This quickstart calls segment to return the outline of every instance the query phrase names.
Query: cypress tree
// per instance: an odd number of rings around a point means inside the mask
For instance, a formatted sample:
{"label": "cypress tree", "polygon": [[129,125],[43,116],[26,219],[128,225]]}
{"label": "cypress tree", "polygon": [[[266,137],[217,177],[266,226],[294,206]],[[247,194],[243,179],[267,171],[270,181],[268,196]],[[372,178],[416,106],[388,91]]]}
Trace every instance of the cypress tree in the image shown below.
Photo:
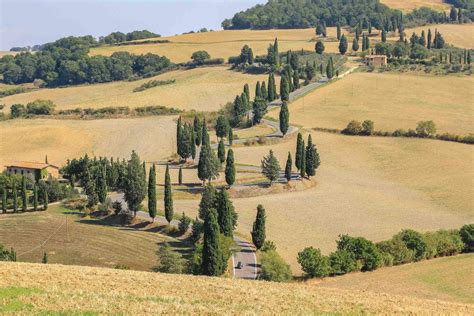
{"label": "cypress tree", "polygon": [[219,115],[219,116],[217,119],[215,126],[216,136],[222,139],[223,138],[227,136],[227,133],[229,124],[226,117],[223,115]]}
{"label": "cypress tree", "polygon": [[381,36],[381,40],[382,42],[386,42],[386,33],[385,29],[382,29]]}
{"label": "cypress tree", "polygon": [[279,118],[280,130],[282,134],[283,138],[285,136],[288,131],[289,127],[289,113],[288,106],[287,102],[283,102],[280,111]]}
{"label": "cypress tree", "polygon": [[450,20],[453,22],[457,20],[457,12],[454,6],[452,6],[450,12]]}
{"label": "cypress tree", "polygon": [[205,220],[210,209],[218,207],[217,206],[217,192],[216,190],[211,184],[207,184],[204,188],[199,206],[199,218]]}
{"label": "cypress tree", "polygon": [[222,138],[219,142],[218,146],[217,155],[219,160],[221,164],[225,162],[225,147],[223,139]]}
{"label": "cypress tree", "polygon": [[265,225],[266,219],[265,210],[263,206],[259,204],[257,207],[257,213],[255,222],[253,224],[253,229],[251,233],[252,237],[252,241],[254,244],[257,250],[259,250],[263,245],[265,241],[266,236],[266,232]]}
{"label": "cypress tree", "polygon": [[229,198],[227,191],[223,188],[219,193],[217,200],[217,206],[218,220],[220,231],[224,236],[233,237],[233,233],[235,222],[236,214],[232,203]]}
{"label": "cypress tree", "polygon": [[49,199],[48,194],[48,192],[46,186],[43,191],[43,210],[47,210],[48,208]]}
{"label": "cypress tree", "polygon": [[431,49],[432,45],[432,36],[431,29],[428,29],[427,42],[427,48],[430,49]]}
{"label": "cypress tree", "polygon": [[35,182],[33,189],[33,207],[34,211],[37,211],[38,209],[38,187],[36,183]]}
{"label": "cypress tree", "polygon": [[265,99],[261,98],[258,97],[253,103],[253,108],[252,113],[253,111],[253,117],[252,117],[254,125],[255,124],[259,124],[264,115],[266,114],[267,110],[267,102]]}
{"label": "cypress tree", "polygon": [[7,210],[7,191],[6,184],[4,184],[2,188],[2,210],[4,214]]}
{"label": "cypress tree", "polygon": [[204,224],[204,239],[202,257],[202,263],[201,270],[204,275],[213,276],[218,276],[222,274],[224,265],[223,258],[222,250],[220,247],[220,243],[219,241],[220,237],[219,233],[220,229],[218,224],[217,215],[217,211],[212,207],[208,212]]}
{"label": "cypress tree", "polygon": [[189,136],[188,144],[189,142],[191,149],[190,147],[191,155],[192,159],[194,160],[196,156],[196,148],[195,139],[196,139],[193,127],[191,126],[189,126],[189,133],[188,138]]}
{"label": "cypress tree", "polygon": [[167,164],[165,174],[164,202],[165,217],[169,224],[170,223],[172,222],[174,210],[173,209],[173,204],[172,193],[171,182],[169,172],[169,167]]}
{"label": "cypress tree", "polygon": [[372,26],[370,22],[369,21],[368,28],[368,33],[371,34],[372,34]]}
{"label": "cypress tree", "polygon": [[227,155],[225,171],[225,175],[226,183],[230,186],[234,185],[235,180],[235,176],[236,172],[234,162],[234,157],[233,150],[229,148]]}
{"label": "cypress tree", "polygon": [[42,263],[45,264],[49,263],[48,262],[48,256],[45,250],[43,253]]}
{"label": "cypress tree", "polygon": [[331,56],[328,61],[328,63],[326,69],[326,75],[328,79],[332,79],[334,76],[334,74],[333,61]]}
{"label": "cypress tree", "polygon": [[305,144],[303,139],[300,154],[301,157],[300,172],[301,177],[305,177],[306,171],[306,161]]}
{"label": "cypress tree", "polygon": [[347,52],[348,44],[347,39],[344,34],[343,36],[342,34],[341,39],[339,45],[339,51],[341,55],[343,55]]}
{"label": "cypress tree", "polygon": [[262,96],[262,95],[260,83],[261,82],[257,81],[256,86],[255,99],[263,97]]}
{"label": "cypress tree", "polygon": [[219,161],[216,156],[214,152],[211,148],[208,140],[205,142],[203,142],[200,153],[198,165],[198,177],[203,183],[207,180],[211,181],[211,179],[216,178],[219,173]]}
{"label": "cypress tree", "polygon": [[458,23],[461,24],[463,23],[462,12],[462,8],[459,8],[458,11],[458,18],[457,16],[458,20]]}
{"label": "cypress tree", "polygon": [[358,52],[359,46],[358,39],[354,38],[352,46],[352,50],[356,52],[357,50]]}
{"label": "cypress tree", "polygon": [[315,49],[316,53],[321,55],[321,53],[322,55],[325,49],[325,47],[322,41],[318,40],[315,45]]}
{"label": "cypress tree", "polygon": [[280,64],[279,50],[278,45],[278,41],[276,37],[274,43],[273,47],[274,53],[275,67],[278,68],[279,68]]}
{"label": "cypress tree", "polygon": [[243,92],[245,94],[247,103],[250,101],[250,95],[249,86],[247,83],[244,85]]}
{"label": "cypress tree", "polygon": [[423,46],[424,48],[426,45],[426,38],[424,30],[422,30],[421,35],[419,39],[419,44]]}
{"label": "cypress tree", "polygon": [[287,76],[286,75],[282,75],[280,83],[280,90],[281,100],[283,101],[287,101],[289,100],[289,96],[290,90]]}
{"label": "cypress tree", "polygon": [[265,100],[269,99],[268,98],[268,92],[267,90],[265,81],[263,81],[261,85],[261,97]]}
{"label": "cypress tree", "polygon": [[275,85],[275,81],[273,73],[271,73],[269,74],[268,83],[268,93],[267,100],[270,102],[276,99],[275,92],[276,94]]}
{"label": "cypress tree", "polygon": [[26,177],[24,176],[22,176],[22,185],[21,189],[22,201],[22,209],[25,213],[27,211],[28,203],[27,195],[26,182]]}
{"label": "cypress tree", "polygon": [[276,180],[278,179],[279,175],[280,168],[279,163],[272,150],[269,150],[269,155],[265,156],[261,162],[261,165],[262,173],[266,178],[270,180],[270,185]]}
{"label": "cypress tree", "polygon": [[194,116],[193,126],[195,139],[195,144],[196,146],[200,146],[202,137],[202,128],[201,123],[198,117],[196,116]]}
{"label": "cypress tree", "polygon": [[340,40],[341,38],[341,26],[339,22],[337,25],[337,40]]}
{"label": "cypress tree", "polygon": [[303,142],[303,138],[301,133],[298,133],[297,137],[297,141],[295,157],[295,165],[298,171],[301,167],[302,156],[301,158],[302,148],[304,146]]}
{"label": "cypress tree", "polygon": [[183,133],[182,128],[182,121],[181,116],[180,116],[177,121],[176,144],[177,142],[177,152],[179,156],[182,156],[182,144],[183,140],[182,133]]}
{"label": "cypress tree", "polygon": [[98,171],[98,175],[96,179],[97,183],[96,186],[98,199],[100,203],[104,203],[106,199],[107,195],[107,185],[106,181],[105,168],[101,167],[100,167]]}
{"label": "cypress tree", "polygon": [[291,180],[292,159],[291,154],[292,153],[288,152],[288,156],[285,169],[285,177],[289,183],[290,179]]}
{"label": "cypress tree", "polygon": [[471,63],[471,55],[470,50],[468,50],[467,55],[467,64],[470,65]]}
{"label": "cypress tree", "polygon": [[228,140],[229,146],[232,146],[233,142],[233,131],[231,127],[229,127],[228,134]]}
{"label": "cypress tree", "polygon": [[146,180],[142,166],[138,154],[134,151],[132,151],[130,159],[127,164],[126,175],[124,179],[124,197],[127,204],[129,210],[134,213],[135,217],[139,209],[142,202],[146,195],[147,187]]}
{"label": "cypress tree", "polygon": [[157,212],[156,188],[156,171],[154,163],[150,168],[149,172],[148,187],[148,207],[149,215],[152,219],[153,223],[154,222]]}
{"label": "cypress tree", "polygon": [[17,191],[16,181],[14,179],[12,186],[13,209],[14,212],[16,213],[18,209],[18,203],[17,198],[18,200]]}
{"label": "cypress tree", "polygon": [[308,143],[306,149],[306,155],[305,159],[306,165],[306,169],[305,171],[308,178],[315,175],[316,169],[319,167],[320,163],[319,155],[315,146],[312,142],[312,139],[310,134],[308,137]]}
{"label": "cypress tree", "polygon": [[210,144],[209,136],[208,134],[207,127],[205,123],[205,120],[203,120],[202,130],[201,135],[202,135],[201,144],[202,145]]}
{"label": "cypress tree", "polygon": [[180,165],[178,177],[178,181],[179,185],[182,185],[183,183],[183,179],[182,168]]}
{"label": "cypress tree", "polygon": [[294,90],[299,89],[300,87],[299,78],[299,74],[298,70],[295,70],[293,73],[293,86]]}

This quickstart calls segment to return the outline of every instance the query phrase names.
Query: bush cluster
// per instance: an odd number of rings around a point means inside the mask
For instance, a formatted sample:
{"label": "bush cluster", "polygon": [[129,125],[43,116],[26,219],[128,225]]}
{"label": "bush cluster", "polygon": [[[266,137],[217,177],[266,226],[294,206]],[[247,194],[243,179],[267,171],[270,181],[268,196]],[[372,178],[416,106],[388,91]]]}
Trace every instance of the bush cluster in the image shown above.
{"label": "bush cluster", "polygon": [[383,266],[398,265],[445,256],[450,256],[465,252],[474,252],[474,224],[468,224],[457,230],[441,230],[434,232],[420,233],[410,229],[403,230],[388,240],[375,243],[362,237],[353,237],[346,235],[340,235],[337,244],[337,250],[327,256],[322,255],[319,249],[309,247],[298,253],[298,262],[305,273],[308,277],[321,277],[341,275],[355,271],[371,271]]}
{"label": "bush cluster", "polygon": [[172,84],[176,82],[176,80],[175,79],[172,79],[168,80],[152,80],[145,83],[134,89],[133,92],[139,92],[155,87],[159,86]]}

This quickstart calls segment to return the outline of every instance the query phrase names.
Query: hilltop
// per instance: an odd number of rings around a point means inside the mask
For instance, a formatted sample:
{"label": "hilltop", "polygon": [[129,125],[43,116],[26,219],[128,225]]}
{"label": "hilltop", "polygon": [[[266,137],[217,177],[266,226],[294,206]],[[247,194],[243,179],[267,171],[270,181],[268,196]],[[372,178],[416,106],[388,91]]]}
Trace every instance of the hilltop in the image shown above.
{"label": "hilltop", "polygon": [[350,314],[381,313],[470,314],[474,313],[474,306],[434,300],[429,300],[357,290],[324,289],[313,285],[293,283],[285,284],[225,279],[221,278],[161,274],[155,273],[71,266],[18,263],[0,263],[0,312],[31,314],[46,313],[85,313],[92,314],[105,313],[148,314],[152,313],[195,314],[211,313],[216,314],[268,314],[289,313],[296,314],[328,312]]}

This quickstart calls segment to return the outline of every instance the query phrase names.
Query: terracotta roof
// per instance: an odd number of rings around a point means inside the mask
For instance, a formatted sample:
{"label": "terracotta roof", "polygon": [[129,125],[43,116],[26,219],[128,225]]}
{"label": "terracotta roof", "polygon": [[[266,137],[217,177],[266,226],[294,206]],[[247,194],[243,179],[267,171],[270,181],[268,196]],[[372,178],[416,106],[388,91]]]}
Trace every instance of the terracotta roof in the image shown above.
{"label": "terracotta roof", "polygon": [[7,169],[9,167],[14,167],[30,169],[43,169],[51,166],[52,167],[56,168],[58,167],[48,164],[44,163],[32,162],[20,161],[18,162],[17,162],[7,165]]}

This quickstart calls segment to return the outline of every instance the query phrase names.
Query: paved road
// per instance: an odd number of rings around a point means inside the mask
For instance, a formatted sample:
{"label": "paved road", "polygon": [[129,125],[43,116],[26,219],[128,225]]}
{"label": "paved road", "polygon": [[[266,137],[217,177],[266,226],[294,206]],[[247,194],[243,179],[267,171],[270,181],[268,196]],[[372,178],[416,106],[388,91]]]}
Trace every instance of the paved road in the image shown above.
{"label": "paved road", "polygon": [[[234,242],[239,246],[239,250],[234,253],[232,258],[233,268],[233,277],[239,279],[246,279],[255,280],[257,276],[257,271],[258,265],[254,247],[251,243],[239,237],[234,236]],[[113,202],[118,201],[122,203],[122,208],[127,210],[127,205],[125,202],[123,193],[113,192],[115,193],[109,193],[109,197]],[[137,212],[137,217],[150,221],[152,220],[148,213],[141,211]],[[163,224],[169,224],[164,216],[157,216],[154,221]],[[179,225],[179,220],[172,220],[170,224],[176,227]],[[237,268],[238,261],[242,263],[242,268]]]}

